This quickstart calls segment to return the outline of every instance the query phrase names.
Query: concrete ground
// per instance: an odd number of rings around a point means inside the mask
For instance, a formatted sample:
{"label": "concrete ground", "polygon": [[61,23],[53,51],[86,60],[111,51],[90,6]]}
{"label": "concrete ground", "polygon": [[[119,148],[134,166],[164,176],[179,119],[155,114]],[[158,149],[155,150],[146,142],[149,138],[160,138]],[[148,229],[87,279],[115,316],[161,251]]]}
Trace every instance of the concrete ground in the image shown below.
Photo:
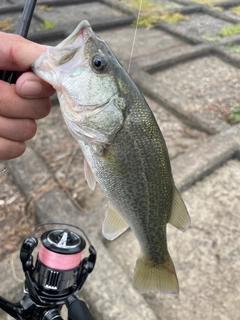
{"label": "concrete ground", "polygon": [[[240,319],[240,195],[239,191],[240,177],[240,126],[229,117],[232,106],[239,107],[240,93],[239,54],[234,51],[240,41],[240,34],[208,41],[211,37],[216,37],[221,29],[239,22],[240,18],[230,10],[232,6],[240,5],[240,1],[218,4],[223,10],[189,1],[167,1],[169,7],[173,7],[189,18],[174,25],[161,21],[154,29],[138,29],[130,72],[131,76],[142,91],[155,115],[167,143],[175,181],[188,208],[192,221],[191,226],[184,234],[172,226],[168,226],[168,241],[169,251],[174,262],[179,280],[180,292],[178,297],[169,296],[154,292],[141,295],[134,290],[131,282],[136,259],[139,253],[139,246],[132,232],[128,231],[113,242],[105,241],[100,233],[107,201],[99,186],[93,193],[86,185],[83,170],[83,157],[77,143],[70,135],[63,122],[56,98],[50,115],[45,119],[39,121],[37,135],[29,142],[27,151],[22,157],[0,164],[7,167],[7,172],[0,174],[0,223],[1,227],[0,270],[0,295],[15,301],[22,297],[23,275],[18,255],[22,239],[31,234],[36,223],[48,220],[73,223],[84,228],[99,253],[95,270],[89,277],[80,295],[88,304],[97,320],[168,320],[172,319],[185,320],[233,320]],[[42,0],[36,9],[29,35],[33,41],[55,45],[68,35],[81,19],[88,19],[97,33],[107,41],[123,65],[127,68],[135,30],[131,25],[135,13],[121,1],[110,0],[88,1],[78,1]],[[6,0],[0,2],[0,27],[7,21],[10,29],[5,31],[14,33],[16,18],[21,15],[24,1]],[[43,23],[47,20],[57,23],[53,29],[45,31]],[[11,319],[1,312],[0,319]]]}

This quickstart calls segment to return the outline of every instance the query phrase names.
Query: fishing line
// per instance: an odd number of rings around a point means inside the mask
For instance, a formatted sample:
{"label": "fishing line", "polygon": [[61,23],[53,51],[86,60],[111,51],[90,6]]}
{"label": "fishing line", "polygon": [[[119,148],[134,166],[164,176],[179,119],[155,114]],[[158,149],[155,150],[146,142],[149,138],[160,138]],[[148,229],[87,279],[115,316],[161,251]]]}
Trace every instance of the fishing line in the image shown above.
{"label": "fishing line", "polygon": [[140,2],[138,14],[136,23],[136,27],[135,29],[133,41],[130,57],[128,68],[128,73],[130,72],[130,68],[132,60],[133,53],[136,39],[138,26],[141,12],[142,6],[142,4],[143,0],[140,1]]}
{"label": "fishing line", "polygon": [[62,254],[54,252],[51,251],[42,244],[41,243],[38,255],[38,259],[45,265],[52,269],[65,270],[73,269],[75,268],[80,264],[82,256],[82,252],[80,252],[73,254]]}

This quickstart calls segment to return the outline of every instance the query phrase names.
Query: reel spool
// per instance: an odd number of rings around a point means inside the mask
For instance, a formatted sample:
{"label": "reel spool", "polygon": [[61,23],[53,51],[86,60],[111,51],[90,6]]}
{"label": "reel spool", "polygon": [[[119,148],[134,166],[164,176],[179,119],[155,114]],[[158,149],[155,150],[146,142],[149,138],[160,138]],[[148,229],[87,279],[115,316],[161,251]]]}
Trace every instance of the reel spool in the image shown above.
{"label": "reel spool", "polygon": [[39,252],[37,257],[35,269],[33,273],[33,280],[35,288],[40,295],[45,300],[60,299],[64,299],[75,291],[77,287],[78,279],[81,270],[82,252],[86,246],[86,243],[83,237],[74,232],[60,229],[56,229],[45,232],[41,237],[41,242]]}

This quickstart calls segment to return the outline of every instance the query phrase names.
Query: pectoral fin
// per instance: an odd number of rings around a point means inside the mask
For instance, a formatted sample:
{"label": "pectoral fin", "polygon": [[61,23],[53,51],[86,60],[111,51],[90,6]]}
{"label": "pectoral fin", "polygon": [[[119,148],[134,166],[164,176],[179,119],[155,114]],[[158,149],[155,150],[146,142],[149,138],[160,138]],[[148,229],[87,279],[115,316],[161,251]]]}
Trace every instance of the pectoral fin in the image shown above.
{"label": "pectoral fin", "polygon": [[171,224],[182,231],[185,231],[189,226],[191,221],[186,207],[178,191],[174,185],[173,192],[173,200],[171,216],[169,220],[170,225]]}
{"label": "pectoral fin", "polygon": [[85,158],[84,160],[84,170],[85,178],[88,184],[89,188],[92,188],[90,189],[94,190],[96,185],[96,181],[91,169],[87,161],[86,160]]}
{"label": "pectoral fin", "polygon": [[117,209],[110,204],[109,203],[108,209],[106,213],[102,228],[102,232],[105,238],[109,240],[113,240],[123,233],[123,232],[127,230],[129,226],[122,216],[117,210]]}

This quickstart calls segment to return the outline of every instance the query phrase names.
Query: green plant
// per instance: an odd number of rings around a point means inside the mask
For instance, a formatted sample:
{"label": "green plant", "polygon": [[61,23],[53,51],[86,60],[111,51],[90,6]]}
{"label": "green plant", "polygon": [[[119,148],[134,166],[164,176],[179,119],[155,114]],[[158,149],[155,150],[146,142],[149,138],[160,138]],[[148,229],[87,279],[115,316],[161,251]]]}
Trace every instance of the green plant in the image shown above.
{"label": "green plant", "polygon": [[229,46],[229,49],[237,53],[240,53],[240,45],[233,45]]}
{"label": "green plant", "polygon": [[174,24],[174,25],[178,23],[180,21],[186,20],[189,18],[185,16],[180,13],[171,13],[167,12],[162,16],[161,20],[165,21],[170,24]]}
{"label": "green plant", "polygon": [[53,21],[48,20],[44,20],[43,24],[43,28],[46,30],[52,29],[56,27],[57,23]]}
{"label": "green plant", "polygon": [[238,105],[234,105],[230,107],[229,116],[228,114],[229,119],[232,123],[236,123],[240,122],[240,106]]}
{"label": "green plant", "polygon": [[[142,0],[141,9],[144,10],[152,9],[157,7],[157,5],[154,5],[151,1],[147,0]],[[122,0],[122,2],[123,2],[131,7],[135,9],[139,9],[140,5],[140,0]]]}
{"label": "green plant", "polygon": [[240,14],[240,6],[236,6],[229,9],[235,14],[239,16]]}
{"label": "green plant", "polygon": [[221,30],[219,33],[220,36],[224,37],[229,36],[240,33],[240,23],[236,24],[232,24],[222,29]]}
{"label": "green plant", "polygon": [[137,25],[138,27],[153,28],[158,22],[160,18],[159,15],[155,14],[156,15],[150,14],[141,14],[138,21],[136,20],[134,21],[132,25],[135,26]]}
{"label": "green plant", "polygon": [[216,41],[220,39],[220,36],[209,36],[206,34],[205,34],[201,36],[203,37],[202,38],[208,41]]}

